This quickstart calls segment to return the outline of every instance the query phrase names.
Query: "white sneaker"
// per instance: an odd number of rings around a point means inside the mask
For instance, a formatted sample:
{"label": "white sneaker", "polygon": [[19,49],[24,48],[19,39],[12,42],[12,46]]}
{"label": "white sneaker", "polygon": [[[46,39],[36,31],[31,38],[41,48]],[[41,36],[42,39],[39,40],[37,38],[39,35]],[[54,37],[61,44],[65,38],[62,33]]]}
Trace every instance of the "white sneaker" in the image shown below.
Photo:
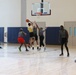
{"label": "white sneaker", "polygon": [[44,50],[46,50],[46,47],[44,45]]}

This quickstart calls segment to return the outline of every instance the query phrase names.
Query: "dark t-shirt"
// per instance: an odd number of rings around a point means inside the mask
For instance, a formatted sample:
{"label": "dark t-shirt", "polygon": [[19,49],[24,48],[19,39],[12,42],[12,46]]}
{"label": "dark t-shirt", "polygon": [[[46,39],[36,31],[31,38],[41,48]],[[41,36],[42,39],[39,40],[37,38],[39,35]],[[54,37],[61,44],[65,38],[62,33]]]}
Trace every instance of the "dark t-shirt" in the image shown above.
{"label": "dark t-shirt", "polygon": [[59,33],[60,38],[68,38],[68,34],[67,30],[63,29],[65,30],[60,30]]}
{"label": "dark t-shirt", "polygon": [[37,34],[37,28],[33,28],[33,31],[34,35]]}

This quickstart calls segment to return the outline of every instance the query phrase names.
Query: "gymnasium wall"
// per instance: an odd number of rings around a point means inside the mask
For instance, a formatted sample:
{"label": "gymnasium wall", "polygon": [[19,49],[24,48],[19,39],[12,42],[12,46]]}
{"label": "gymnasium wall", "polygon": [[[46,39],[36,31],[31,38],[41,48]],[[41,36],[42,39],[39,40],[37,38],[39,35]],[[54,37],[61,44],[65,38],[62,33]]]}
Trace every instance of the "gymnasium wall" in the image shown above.
{"label": "gymnasium wall", "polygon": [[[47,33],[46,38],[47,38],[46,43],[49,44],[58,44],[57,37],[58,39],[58,29],[61,24],[64,24],[64,21],[75,21],[76,19],[75,15],[76,13],[76,7],[75,9],[76,5],[76,0],[43,0],[46,1],[50,2],[51,6],[51,15],[45,16],[35,17],[37,16],[31,16],[32,3],[39,2],[42,0],[31,0],[33,1],[29,0],[0,0],[0,27],[4,27],[4,31],[2,32],[0,32],[0,33],[2,36],[0,36],[0,38],[2,38],[1,40],[2,42],[4,37],[3,36],[6,31],[8,33],[10,34],[10,36],[12,32],[12,35],[12,36],[14,35],[12,31],[14,31],[14,28],[13,30],[9,28],[16,27],[25,27],[25,18],[28,18],[32,21],[42,22],[46,22],[46,26],[49,27],[46,32]],[[8,42],[12,42],[13,40],[12,41],[7,38],[8,40]],[[51,41],[53,40],[57,41],[54,43]],[[16,36],[17,32],[15,35],[17,39],[17,34]],[[11,31],[10,33],[8,32],[9,31],[7,30]],[[53,35],[54,33],[57,35]],[[16,41],[18,40],[14,41],[14,42],[18,42]],[[57,31],[52,31],[55,30]],[[8,27],[8,29],[6,28]],[[49,32],[50,30],[50,34]],[[51,35],[52,34],[52,37]]]}
{"label": "gymnasium wall", "polygon": [[[49,45],[58,45],[59,43],[58,38],[59,40],[59,27],[47,27],[46,32],[45,41],[46,39],[46,44]],[[18,34],[20,27],[8,27],[7,31],[8,29],[8,33],[7,38],[8,36],[7,42],[10,43],[18,43],[17,38],[18,38]],[[28,44],[29,40],[29,33],[27,29],[27,27],[22,27],[23,29],[27,34],[27,37],[26,35],[25,39]]]}
{"label": "gymnasium wall", "polygon": [[[20,27],[21,25],[21,0],[0,0],[0,27],[4,27],[4,33],[7,33],[7,27]],[[4,42],[8,42],[6,41],[7,39],[7,37],[4,37]]]}
{"label": "gymnasium wall", "polygon": [[26,6],[27,8],[26,4],[26,0],[21,0],[21,26],[24,27],[26,26],[26,21],[25,23],[26,15]]}
{"label": "gymnasium wall", "polygon": [[[45,41],[46,39],[46,44],[49,45],[58,45],[59,43],[58,38],[59,40],[59,27],[47,27],[46,32]],[[7,39],[7,43],[18,43],[17,39],[18,37],[18,33],[21,27],[8,27],[7,30],[7,37],[6,35]],[[0,42],[4,42],[4,35],[5,37],[4,31],[4,27],[0,27]],[[27,27],[22,27],[25,33],[26,31],[27,35],[25,38],[25,39],[28,44],[29,40],[29,33],[27,29]]]}
{"label": "gymnasium wall", "polygon": [[39,2],[42,0],[31,0],[33,1],[29,0],[0,0],[0,27],[16,27],[25,26],[25,20],[24,22],[25,18],[29,18],[30,20],[40,22],[46,22],[46,25],[49,26],[55,26],[53,27],[58,26],[65,23],[63,22],[66,21],[75,21],[76,19],[75,15],[76,13],[76,7],[75,9],[76,5],[76,0],[43,0],[46,1],[50,2],[51,6],[50,9],[51,7],[51,15],[46,16],[42,16],[38,18],[39,17],[33,16],[31,16],[32,3]]}
{"label": "gymnasium wall", "polygon": [[0,0],[0,27],[20,27],[21,25],[21,0]]}
{"label": "gymnasium wall", "polygon": [[3,42],[4,42],[4,27],[0,27],[0,43]]}
{"label": "gymnasium wall", "polygon": [[59,41],[59,29],[61,28],[57,27],[47,27],[46,34],[46,44],[49,45],[56,45],[60,44]]}

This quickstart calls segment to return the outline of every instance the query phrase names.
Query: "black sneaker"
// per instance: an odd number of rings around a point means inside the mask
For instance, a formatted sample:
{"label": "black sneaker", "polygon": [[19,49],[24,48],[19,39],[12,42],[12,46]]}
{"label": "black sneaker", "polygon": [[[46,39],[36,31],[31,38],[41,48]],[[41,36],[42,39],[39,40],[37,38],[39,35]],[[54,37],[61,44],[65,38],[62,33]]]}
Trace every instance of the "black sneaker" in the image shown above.
{"label": "black sneaker", "polygon": [[63,56],[63,54],[58,55],[61,56]]}
{"label": "black sneaker", "polygon": [[37,49],[38,51],[39,47],[37,47]]}
{"label": "black sneaker", "polygon": [[34,50],[34,47],[32,47],[32,50]]}
{"label": "black sneaker", "polygon": [[3,48],[1,47],[0,47],[1,50]]}
{"label": "black sneaker", "polygon": [[26,51],[29,51],[27,48]]}
{"label": "black sneaker", "polygon": [[37,50],[41,50],[41,46],[40,48]]}
{"label": "black sneaker", "polygon": [[68,52],[67,57],[69,57],[69,53]]}

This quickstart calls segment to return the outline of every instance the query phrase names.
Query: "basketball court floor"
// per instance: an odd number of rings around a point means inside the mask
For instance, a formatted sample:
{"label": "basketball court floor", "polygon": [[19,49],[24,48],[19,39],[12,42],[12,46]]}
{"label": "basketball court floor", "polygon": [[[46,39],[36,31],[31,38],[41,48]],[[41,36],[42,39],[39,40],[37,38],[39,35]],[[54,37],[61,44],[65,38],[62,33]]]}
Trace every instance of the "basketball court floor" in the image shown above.
{"label": "basketball court floor", "polygon": [[70,53],[70,57],[67,57],[66,51],[64,47],[64,56],[59,56],[60,52],[60,46],[54,45],[47,46],[45,52],[43,48],[41,49],[43,50],[37,51],[36,47],[35,46],[35,50],[30,49],[28,52],[26,52],[24,46],[22,48],[22,52],[19,52],[18,48],[19,46],[19,44],[5,44],[1,46],[4,48],[0,49],[0,75],[76,75],[76,63],[74,62],[76,58],[76,47],[73,46],[72,48],[71,46],[69,47]]}

